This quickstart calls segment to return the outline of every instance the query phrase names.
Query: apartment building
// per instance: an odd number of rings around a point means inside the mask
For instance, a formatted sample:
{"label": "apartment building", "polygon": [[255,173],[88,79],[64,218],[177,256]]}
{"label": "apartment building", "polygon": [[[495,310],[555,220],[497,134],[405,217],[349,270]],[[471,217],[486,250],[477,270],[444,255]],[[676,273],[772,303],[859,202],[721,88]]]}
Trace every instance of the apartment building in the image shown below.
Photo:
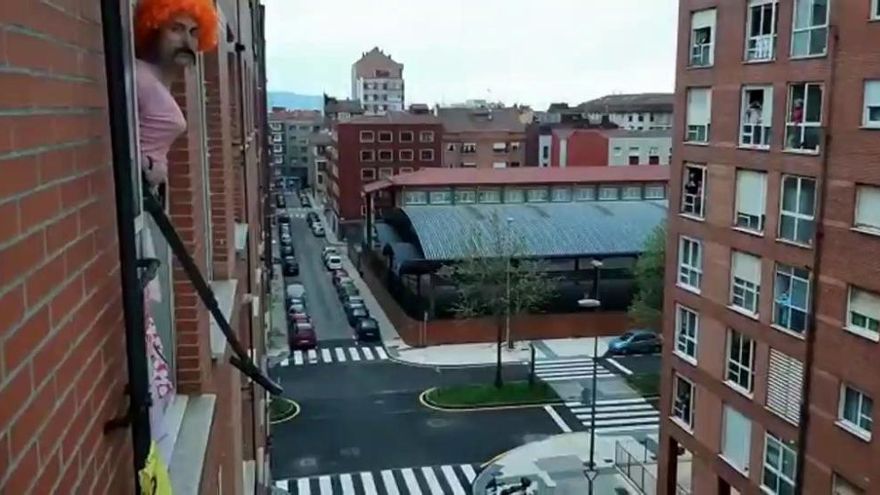
{"label": "apartment building", "polygon": [[390,112],[384,115],[363,116],[335,125],[332,144],[327,146],[328,188],[328,215],[331,228],[338,234],[352,241],[360,240],[362,223],[367,209],[363,197],[363,186],[373,181],[430,167],[440,167],[442,163],[441,152],[442,125],[439,119],[430,113]]}
{"label": "apartment building", "polygon": [[[172,393],[164,421],[169,456],[165,458],[174,494],[254,494],[268,483],[266,438],[265,391],[227,363],[234,352],[199,298],[186,272],[174,263],[164,236],[140,195],[140,167],[129,156],[139,156],[133,87],[125,82],[133,73],[131,20],[133,2],[68,1],[63,8],[45,3],[5,0],[0,10],[0,29],[11,58],[4,58],[0,80],[1,138],[0,148],[0,338],[0,494],[135,494],[136,469],[142,466],[151,437],[145,412],[133,407],[147,397],[140,394],[147,370],[147,356],[132,354],[132,347],[144,349],[144,316],[139,267],[146,257],[147,235],[155,242],[155,273],[162,288],[162,301],[153,305],[155,324],[169,360]],[[219,301],[223,321],[230,323],[236,337],[258,362],[262,360],[264,321],[260,301],[266,300],[259,251],[263,237],[261,195],[266,156],[263,9],[257,2],[217,1],[224,33],[217,48],[198,56],[197,64],[174,80],[172,91],[187,117],[187,130],[171,150],[166,195],[171,223]],[[142,369],[141,379],[129,374],[131,369]]]}
{"label": "apartment building", "polygon": [[587,122],[597,125],[603,123],[611,123],[622,129],[633,130],[668,130],[672,128],[673,106],[673,95],[668,93],[641,93],[637,94],[612,94],[588,101],[575,106],[570,106],[566,103],[552,103],[547,111],[541,114],[541,121],[545,123],[566,123]]}
{"label": "apartment building", "polygon": [[517,107],[508,107],[450,108],[436,107],[435,112],[443,126],[443,153],[442,162],[445,167],[512,168],[523,166],[525,162],[526,126],[531,121],[533,113],[529,109]]}
{"label": "apartment building", "polygon": [[289,110],[282,108],[274,107],[268,117],[272,140],[272,163],[274,167],[281,167],[283,176],[299,178],[303,185],[312,186],[310,171],[314,168],[314,155],[310,149],[310,138],[313,133],[320,131],[324,119],[320,111],[308,110]]}
{"label": "apartment building", "polygon": [[623,129],[585,129],[557,126],[549,130],[548,139],[542,139],[540,146],[540,162],[542,166],[555,167],[610,166],[658,165],[669,165],[672,151],[671,131],[634,131]]}
{"label": "apartment building", "polygon": [[335,122],[345,122],[353,118],[364,114],[364,109],[359,100],[353,99],[340,99],[324,94],[324,108],[325,124],[328,125]]}
{"label": "apartment building", "polygon": [[361,58],[352,65],[351,82],[351,98],[360,101],[367,115],[381,115],[391,111],[403,111],[405,107],[405,88],[403,76],[403,65],[395,61],[390,55],[385,53],[376,46],[368,52],[363,53]]}
{"label": "apartment building", "polygon": [[876,359],[880,332],[880,144],[880,4],[873,0],[751,0],[739,2],[684,0],[680,2],[676,93],[672,174],[668,228],[662,396],[658,494],[675,494],[677,481],[693,494],[763,493],[774,494],[863,494],[880,492],[880,450],[872,435],[873,399],[880,396],[880,376]]}

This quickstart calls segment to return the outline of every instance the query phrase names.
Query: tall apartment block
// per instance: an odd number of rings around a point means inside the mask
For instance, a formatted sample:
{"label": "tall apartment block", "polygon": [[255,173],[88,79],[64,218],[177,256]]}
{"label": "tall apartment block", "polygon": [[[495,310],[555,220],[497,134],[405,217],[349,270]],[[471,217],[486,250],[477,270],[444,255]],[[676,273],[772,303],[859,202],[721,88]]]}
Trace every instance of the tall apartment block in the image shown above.
{"label": "tall apartment block", "polygon": [[876,0],[681,0],[679,16],[678,53],[672,174],[668,228],[662,395],[658,494],[855,494],[880,493],[880,442],[873,442],[873,399],[880,396],[880,145],[880,1]]}
{"label": "tall apartment block", "polygon": [[352,87],[351,98],[360,101],[366,115],[383,115],[390,111],[403,111],[405,107],[405,90],[403,76],[403,65],[395,61],[376,46],[371,51],[364,53],[360,59],[352,65],[351,83]]}

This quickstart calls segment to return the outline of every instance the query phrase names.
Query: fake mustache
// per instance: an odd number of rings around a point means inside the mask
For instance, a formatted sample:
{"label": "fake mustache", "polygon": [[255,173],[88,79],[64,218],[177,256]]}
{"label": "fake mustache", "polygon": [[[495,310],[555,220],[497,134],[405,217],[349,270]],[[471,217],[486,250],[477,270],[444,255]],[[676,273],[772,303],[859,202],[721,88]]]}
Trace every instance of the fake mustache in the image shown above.
{"label": "fake mustache", "polygon": [[174,56],[175,57],[181,54],[189,55],[192,59],[196,59],[196,55],[194,51],[188,47],[182,47],[176,49],[173,54]]}

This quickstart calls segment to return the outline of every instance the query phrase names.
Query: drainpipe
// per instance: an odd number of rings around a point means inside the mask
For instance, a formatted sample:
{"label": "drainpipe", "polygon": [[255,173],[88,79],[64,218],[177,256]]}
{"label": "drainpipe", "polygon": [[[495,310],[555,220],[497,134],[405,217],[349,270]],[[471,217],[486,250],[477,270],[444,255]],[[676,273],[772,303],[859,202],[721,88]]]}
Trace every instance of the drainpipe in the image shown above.
{"label": "drainpipe", "polygon": [[131,425],[135,486],[140,494],[138,474],[144,467],[151,443],[151,435],[149,419],[149,378],[144,322],[143,291],[139,280],[136,239],[134,221],[136,214],[133,203],[142,195],[133,185],[133,172],[135,163],[134,134],[129,124],[130,111],[129,98],[134,92],[132,81],[133,71],[131,43],[127,30],[131,27],[122,25],[123,14],[118,0],[101,0],[101,8],[103,41],[113,168],[118,236],[128,382],[126,389],[129,399],[127,417],[112,420],[104,425],[105,433],[117,427]]}
{"label": "drainpipe", "polygon": [[837,67],[837,50],[839,34],[837,25],[830,25],[829,30],[831,44],[829,52],[830,71],[824,99],[827,103],[826,122],[822,145],[821,166],[818,179],[816,226],[813,242],[814,247],[812,265],[810,293],[810,304],[806,335],[805,372],[801,394],[802,400],[800,407],[794,494],[804,493],[804,478],[810,418],[809,406],[811,397],[812,372],[815,350],[815,343],[818,300],[820,293],[818,289],[819,275],[821,271],[822,250],[825,233],[823,223],[826,199],[828,192],[827,182],[829,153],[832,142],[832,136],[829,131],[833,118],[833,90],[835,86]]}

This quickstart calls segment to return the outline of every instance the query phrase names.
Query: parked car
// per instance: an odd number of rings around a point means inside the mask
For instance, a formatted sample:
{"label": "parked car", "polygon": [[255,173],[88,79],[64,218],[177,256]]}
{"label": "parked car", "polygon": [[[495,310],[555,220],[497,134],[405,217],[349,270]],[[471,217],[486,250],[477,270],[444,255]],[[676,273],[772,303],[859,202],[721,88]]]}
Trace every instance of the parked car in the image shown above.
{"label": "parked car", "polygon": [[292,244],[292,239],[290,235],[290,234],[285,232],[281,234],[280,239],[282,244]]}
{"label": "parked car", "polygon": [[314,349],[317,345],[317,339],[315,330],[312,323],[297,323],[289,327],[288,332],[288,339],[290,348],[298,350],[307,349]]}
{"label": "parked car", "polygon": [[283,267],[283,274],[286,276],[295,276],[299,275],[299,266],[297,260],[292,256],[287,256],[283,258],[282,269]]}
{"label": "parked car", "polygon": [[282,256],[292,256],[295,254],[294,249],[292,244],[282,244],[280,249]]}
{"label": "parked car", "polygon": [[337,270],[342,269],[342,262],[341,258],[337,255],[328,255],[325,261],[325,265],[328,270]]}
{"label": "parked car", "polygon": [[306,293],[305,289],[303,285],[298,283],[296,283],[287,285],[285,290],[287,298],[293,298],[304,297],[305,293]]}
{"label": "parked car", "polygon": [[286,208],[286,201],[283,194],[278,194],[276,197],[276,204],[277,208]]}
{"label": "parked car", "polygon": [[307,213],[306,219],[309,225],[310,225],[320,220],[319,219],[317,212],[311,211]]}
{"label": "parked car", "polygon": [[303,294],[303,296],[291,297],[287,297],[286,300],[286,306],[289,307],[294,304],[297,304],[306,305],[306,300],[304,296]]}
{"label": "parked car", "polygon": [[338,251],[336,247],[332,246],[327,246],[322,249],[322,260],[326,261],[327,257],[331,255],[338,255]]}
{"label": "parked car", "polygon": [[303,312],[294,312],[288,314],[288,320],[289,324],[295,324],[304,322],[309,323],[311,322],[311,318],[307,313]]}
{"label": "parked car", "polygon": [[307,310],[305,304],[302,302],[297,302],[289,305],[287,309],[288,315],[292,315],[298,313],[306,313]]}
{"label": "parked car", "polygon": [[284,225],[289,225],[291,221],[290,217],[287,215],[278,215],[277,219],[278,219],[279,224]]}
{"label": "parked car", "polygon": [[660,352],[662,347],[662,338],[656,333],[650,330],[639,329],[630,330],[610,341],[606,353],[608,355],[644,354],[648,354]]}
{"label": "parked car", "polygon": [[352,281],[349,277],[347,271],[343,269],[333,271],[332,276],[332,282],[334,287],[338,287],[343,281],[347,281],[351,282]]}
{"label": "parked car", "polygon": [[343,305],[343,309],[350,306],[365,306],[365,302],[363,298],[359,295],[348,295],[343,297],[341,301]]}
{"label": "parked car", "polygon": [[363,306],[349,306],[350,310],[346,311],[346,316],[349,323],[353,328],[360,319],[370,317],[369,311]]}
{"label": "parked car", "polygon": [[305,208],[311,207],[311,202],[307,195],[302,195],[300,199],[300,200],[302,207],[307,207]]}
{"label": "parked car", "polygon": [[312,231],[314,236],[317,237],[325,237],[325,231],[323,225],[319,223],[315,223],[312,227]]}
{"label": "parked car", "polygon": [[347,302],[349,297],[354,296],[359,296],[360,294],[358,289],[353,285],[341,285],[338,289],[338,295],[341,302]]}
{"label": "parked car", "polygon": [[354,326],[355,334],[356,338],[361,341],[377,341],[381,340],[381,336],[378,323],[373,317],[368,317],[359,319]]}

